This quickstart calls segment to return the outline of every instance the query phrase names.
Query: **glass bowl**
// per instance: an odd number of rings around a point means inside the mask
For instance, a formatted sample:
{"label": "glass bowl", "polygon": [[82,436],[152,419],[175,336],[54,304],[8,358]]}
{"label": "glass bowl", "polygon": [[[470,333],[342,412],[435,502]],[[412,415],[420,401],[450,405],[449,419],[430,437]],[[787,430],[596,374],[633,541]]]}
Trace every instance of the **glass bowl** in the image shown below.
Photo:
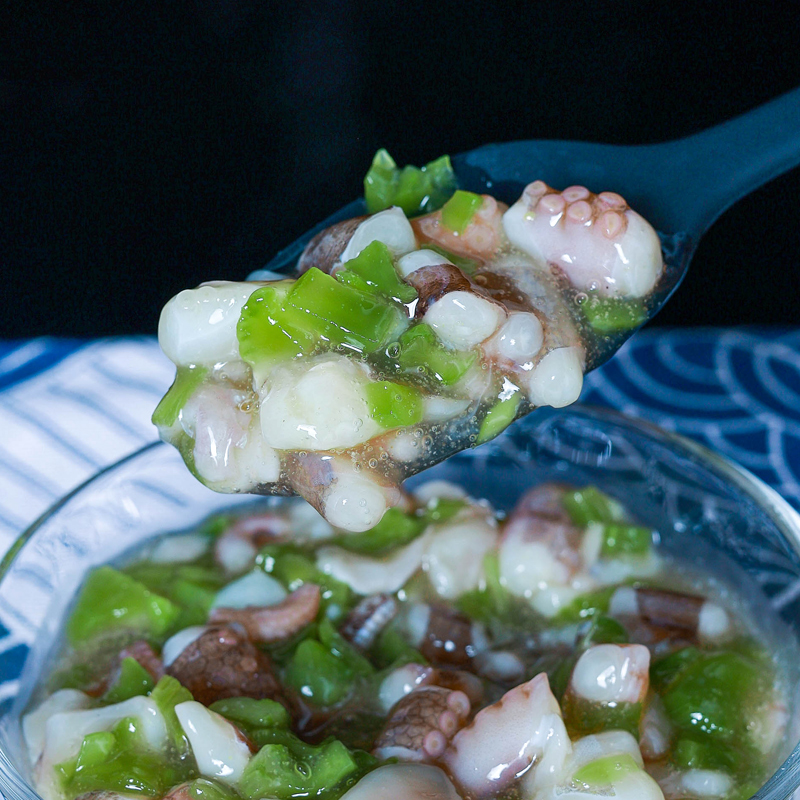
{"label": "glass bowl", "polygon": [[[743,469],[695,443],[642,422],[605,410],[576,406],[564,411],[540,411],[522,420],[492,442],[456,456],[409,481],[410,486],[435,477],[461,483],[473,496],[486,498],[499,509],[508,509],[529,485],[554,480],[582,485],[590,483],[621,500],[641,522],[659,531],[662,549],[714,574],[745,594],[769,641],[794,644],[785,650],[796,653],[800,640],[800,516],[771,489]],[[40,668],[57,639],[61,614],[88,570],[165,531],[191,527],[213,512],[247,503],[278,503],[280,499],[215,494],[191,477],[175,449],[156,442],[103,471],[56,504],[21,536],[0,565],[0,792],[8,800],[33,800],[39,796],[27,785],[18,718],[26,704]],[[790,698],[790,722],[784,762],[754,797],[782,800],[791,796],[800,784],[800,703],[795,695]],[[789,657],[784,665],[791,686],[800,687],[800,659]]]}

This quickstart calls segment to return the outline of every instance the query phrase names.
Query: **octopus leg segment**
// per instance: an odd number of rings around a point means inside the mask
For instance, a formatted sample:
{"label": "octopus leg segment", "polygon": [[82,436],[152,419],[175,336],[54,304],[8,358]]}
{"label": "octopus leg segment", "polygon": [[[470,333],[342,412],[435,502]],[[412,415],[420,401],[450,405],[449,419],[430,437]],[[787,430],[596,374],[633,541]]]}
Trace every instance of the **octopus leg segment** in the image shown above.
{"label": "octopus leg segment", "polygon": [[403,761],[429,762],[442,758],[453,736],[465,724],[472,706],[467,695],[459,690],[451,690],[436,686],[423,686],[402,697],[393,707],[385,725],[375,742],[374,754],[382,760],[395,757]]}
{"label": "octopus leg segment", "polygon": [[565,274],[575,288],[610,297],[642,297],[653,289],[663,269],[660,241],[654,229],[616,193],[605,192],[595,195],[583,186],[572,186],[559,193],[540,180],[527,186],[521,198],[505,214],[503,220],[504,229],[511,243],[534,258],[551,265]]}

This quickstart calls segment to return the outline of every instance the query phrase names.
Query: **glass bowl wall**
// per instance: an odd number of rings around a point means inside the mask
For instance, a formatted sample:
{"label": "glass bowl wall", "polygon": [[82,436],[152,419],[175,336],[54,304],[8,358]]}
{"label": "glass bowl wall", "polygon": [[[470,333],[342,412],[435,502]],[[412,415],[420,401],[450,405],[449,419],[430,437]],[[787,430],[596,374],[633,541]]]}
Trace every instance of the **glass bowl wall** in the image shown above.
{"label": "glass bowl wall", "polygon": [[[575,407],[568,410],[532,414],[489,444],[458,455],[409,481],[410,486],[436,477],[462,484],[473,496],[486,498],[498,509],[509,509],[530,485],[553,480],[581,485],[592,484],[621,500],[639,520],[659,531],[661,549],[727,580],[747,596],[768,639],[800,646],[800,516],[773,491],[742,469],[690,441],[606,410]],[[27,786],[18,720],[40,668],[57,639],[61,614],[89,568],[112,559],[164,531],[189,528],[217,510],[254,502],[251,496],[218,495],[202,486],[188,473],[175,449],[157,442],[107,469],[60,502],[22,535],[0,566],[0,664],[0,791],[7,800],[34,800],[38,795]],[[792,696],[792,716],[784,764],[755,797],[778,800],[790,797],[800,783],[799,702]],[[785,664],[792,686],[800,686],[800,665],[797,658],[788,658]],[[282,501],[269,497],[256,502],[269,504]]]}

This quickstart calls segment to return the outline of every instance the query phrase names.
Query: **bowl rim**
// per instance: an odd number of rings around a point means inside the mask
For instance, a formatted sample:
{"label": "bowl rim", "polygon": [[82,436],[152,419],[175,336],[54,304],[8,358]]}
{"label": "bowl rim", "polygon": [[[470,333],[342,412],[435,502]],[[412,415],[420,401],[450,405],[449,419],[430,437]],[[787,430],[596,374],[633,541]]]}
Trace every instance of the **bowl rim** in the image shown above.
{"label": "bowl rim", "polygon": [[[783,536],[800,555],[800,514],[775,490],[743,466],[684,435],[666,429],[652,422],[602,406],[577,403],[563,409],[548,409],[547,420],[576,412],[598,421],[636,430],[655,440],[659,444],[681,449],[689,456],[703,462],[703,466],[732,485],[754,502],[769,516]],[[23,531],[11,545],[0,561],[0,583],[4,579],[17,558],[36,533],[74,499],[95,483],[129,463],[151,452],[172,447],[162,440],[154,440],[99,470],[52,504]],[[798,742],[777,769],[752,797],[752,800],[783,800],[791,797],[800,786],[797,776],[800,771],[800,742]],[[11,781],[21,796],[31,799],[39,797],[0,748],[0,783]],[[541,415],[531,415],[528,420],[541,419]]]}

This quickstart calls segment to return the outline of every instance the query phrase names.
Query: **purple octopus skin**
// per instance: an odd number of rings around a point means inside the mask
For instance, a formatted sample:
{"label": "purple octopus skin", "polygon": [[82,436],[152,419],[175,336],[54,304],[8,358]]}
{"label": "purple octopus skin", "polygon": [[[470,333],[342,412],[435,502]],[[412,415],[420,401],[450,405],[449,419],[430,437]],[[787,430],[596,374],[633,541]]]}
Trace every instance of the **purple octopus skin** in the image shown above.
{"label": "purple octopus skin", "polygon": [[368,217],[360,216],[337,223],[319,233],[308,243],[301,256],[298,263],[298,273],[302,274],[313,267],[330,274],[334,266],[358,227]]}
{"label": "purple octopus skin", "polygon": [[403,761],[430,762],[441,758],[454,734],[464,725],[470,713],[471,703],[466,694],[458,690],[453,691],[437,686],[423,686],[411,692],[399,700],[392,708],[385,725],[375,742],[373,753],[377,758],[386,759],[395,757]]}
{"label": "purple octopus skin", "polygon": [[270,512],[265,513],[244,517],[231,525],[216,539],[214,547],[215,560],[229,573],[239,572],[251,565],[257,554],[259,547],[285,539],[290,530],[290,525],[285,516]]}
{"label": "purple octopus skin", "polygon": [[458,291],[464,291],[486,297],[486,293],[478,289],[464,273],[456,266],[449,264],[439,264],[420,268],[407,275],[405,280],[417,290],[419,296],[414,313],[415,318],[421,319],[431,305],[448,293]]}
{"label": "purple octopus skin", "polygon": [[213,609],[209,617],[210,624],[227,624],[240,625],[253,643],[275,643],[289,638],[314,620],[319,609],[321,596],[320,586],[312,583],[305,583],[276,605],[263,607],[230,608],[222,607]]}
{"label": "purple octopus skin", "polygon": [[366,597],[350,611],[339,631],[346,640],[361,650],[368,650],[374,643],[377,637],[398,612],[398,604],[395,598],[388,594],[382,593]]}
{"label": "purple octopus skin", "polygon": [[219,700],[234,697],[249,697],[255,699],[280,699],[280,687],[274,675],[272,664],[267,655],[256,648],[254,644],[242,634],[229,627],[217,627],[207,631],[185,648],[166,671],[191,692],[195,700],[207,706]]}

